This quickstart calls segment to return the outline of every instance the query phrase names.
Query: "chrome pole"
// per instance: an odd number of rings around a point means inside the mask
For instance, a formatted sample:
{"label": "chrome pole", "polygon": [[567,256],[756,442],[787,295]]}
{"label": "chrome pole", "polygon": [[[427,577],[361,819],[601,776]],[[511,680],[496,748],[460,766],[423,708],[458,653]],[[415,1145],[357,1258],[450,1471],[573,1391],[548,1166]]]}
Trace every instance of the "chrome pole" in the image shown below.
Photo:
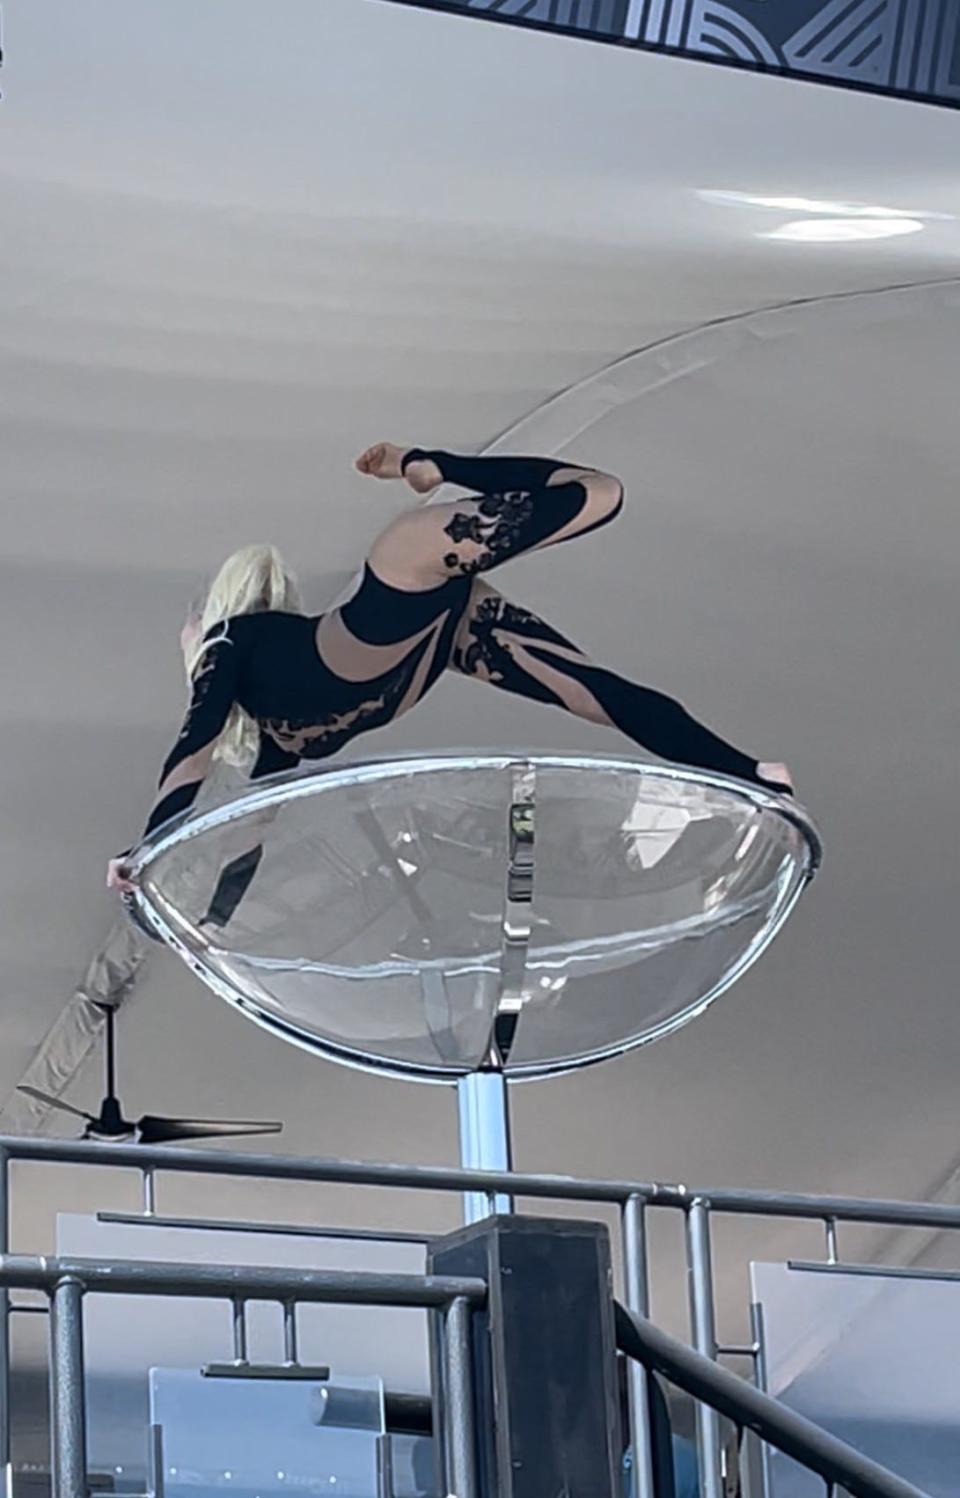
{"label": "chrome pole", "polygon": [[[503,1072],[490,1070],[476,1072],[460,1078],[457,1084],[460,1128],[460,1146],[461,1164],[465,1169],[507,1172],[512,1169],[512,1158],[507,1083]],[[471,1190],[463,1194],[465,1222],[472,1223],[494,1214],[504,1214],[513,1212],[513,1198],[505,1194]]]}
{"label": "chrome pole", "polygon": [[[627,1385],[630,1441],[632,1460],[630,1498],[654,1498],[651,1421],[646,1370],[641,1363],[630,1359],[627,1369]],[[624,1204],[620,1213],[626,1303],[629,1310],[646,1318],[649,1314],[649,1295],[646,1226],[646,1204],[642,1197],[633,1194]]]}
{"label": "chrome pole", "polygon": [[[460,1111],[461,1163],[465,1168],[505,1172],[512,1169],[507,1085],[504,1070],[527,995],[527,971],[535,874],[536,776],[534,767],[525,761],[511,765],[507,836],[508,857],[501,918],[500,986],[496,1009],[492,1016],[483,1069],[461,1079],[458,1085]],[[513,1212],[513,1197],[501,1193],[469,1191],[464,1196],[464,1217],[469,1224],[488,1216]]]}
{"label": "chrome pole", "polygon": [[[687,1262],[692,1340],[695,1350],[712,1361],[716,1361],[716,1339],[709,1206],[700,1198],[691,1201],[686,1218]],[[698,1457],[702,1498],[723,1498],[724,1492],[721,1457],[720,1423],[716,1410],[699,1401],[696,1407]]]}
{"label": "chrome pole", "polygon": [[[5,1287],[0,1290],[0,1466],[3,1472],[4,1495],[9,1498],[12,1491],[11,1441],[11,1417],[10,1408],[11,1386],[10,1303],[9,1290]],[[6,1256],[10,1249],[10,1204],[9,1200],[10,1162],[7,1150],[0,1147],[0,1254]]]}

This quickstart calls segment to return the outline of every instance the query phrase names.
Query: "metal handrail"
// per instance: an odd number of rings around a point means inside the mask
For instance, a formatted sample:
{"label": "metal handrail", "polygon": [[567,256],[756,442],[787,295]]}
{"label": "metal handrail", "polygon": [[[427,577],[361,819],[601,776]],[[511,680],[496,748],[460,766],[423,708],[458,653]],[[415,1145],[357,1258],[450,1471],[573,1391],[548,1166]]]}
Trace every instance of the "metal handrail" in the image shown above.
{"label": "metal handrail", "polygon": [[482,1279],[468,1277],[303,1269],[280,1269],[246,1266],[134,1260],[107,1260],[42,1256],[0,1255],[0,1287],[51,1292],[64,1280],[73,1280],[90,1293],[277,1301],[284,1303],[327,1303],[443,1309],[459,1298],[473,1306],[485,1302],[488,1288]]}
{"label": "metal handrail", "polygon": [[823,1477],[826,1482],[844,1488],[856,1498],[927,1498],[919,1489],[760,1390],[735,1376],[616,1302],[615,1306],[617,1346],[628,1356],[668,1378],[672,1383],[731,1419],[736,1425],[753,1430],[760,1438]]}
{"label": "metal handrail", "polygon": [[[82,1358],[79,1305],[84,1293],[263,1300],[272,1298],[282,1302],[418,1306],[450,1312],[450,1347],[460,1378],[468,1377],[463,1362],[469,1335],[467,1308],[484,1302],[488,1290],[482,1278],[336,1271],[266,1269],[248,1266],[138,1261],[104,1261],[45,1256],[0,1255],[0,1287],[43,1291],[54,1305],[54,1348],[59,1369],[69,1371],[67,1386],[58,1393],[56,1414],[59,1475],[75,1481],[84,1468]],[[656,1327],[615,1302],[617,1345],[630,1357],[667,1377],[670,1381],[857,1498],[926,1498],[922,1491]],[[463,1471],[471,1445],[469,1431],[458,1426],[458,1465]]]}
{"label": "metal handrail", "polygon": [[[451,1346],[460,1377],[468,1376],[462,1362],[469,1337],[468,1308],[485,1301],[487,1289],[481,1278],[335,1271],[277,1270],[246,1266],[134,1261],[108,1262],[57,1257],[0,1255],[0,1286],[43,1291],[50,1296],[55,1310],[54,1345],[58,1366],[71,1374],[57,1398],[57,1445],[61,1475],[76,1478],[84,1468],[82,1362],[79,1304],[83,1293],[243,1299],[275,1299],[283,1302],[421,1306],[450,1311]],[[924,1498],[923,1492],[760,1391],[750,1386],[619,1304],[615,1305],[618,1348],[742,1426],[857,1498]],[[470,1432],[457,1426],[459,1466],[467,1464],[471,1443]],[[57,1333],[57,1318],[68,1323]]]}
{"label": "metal handrail", "polygon": [[418,1166],[246,1153],[227,1154],[212,1150],[0,1136],[0,1159],[131,1168],[141,1173],[164,1172],[264,1178],[459,1193],[470,1191],[526,1197],[623,1205],[635,1198],[652,1207],[688,1211],[700,1201],[714,1213],[854,1222],[944,1230],[960,1228],[960,1205],[752,1190],[696,1188],[675,1184],[599,1178],[583,1179],[548,1173],[478,1171],[450,1167]]}
{"label": "metal handrail", "polygon": [[[10,1165],[14,1161],[102,1166],[134,1170],[141,1176],[144,1190],[143,1222],[156,1220],[156,1176],[159,1172],[368,1186],[448,1193],[480,1192],[491,1201],[502,1196],[613,1205],[618,1209],[625,1276],[624,1294],[630,1311],[645,1317],[648,1309],[646,1209],[661,1208],[682,1211],[686,1220],[687,1266],[695,1349],[709,1364],[719,1353],[713,1333],[714,1295],[711,1261],[711,1219],[726,1214],[819,1221],[826,1226],[827,1263],[838,1264],[837,1225],[843,1221],[950,1232],[960,1229],[960,1205],[725,1189],[694,1189],[684,1185],[611,1179],[579,1179],[555,1174],[470,1170],[448,1167],[398,1165],[165,1147],[0,1136],[0,1255],[9,1249]],[[654,1498],[644,1368],[633,1362],[628,1383],[630,1427],[634,1447],[637,1498]],[[713,1408],[704,1402],[698,1414],[697,1448],[701,1464],[704,1498],[722,1498],[719,1428]],[[10,1383],[9,1288],[0,1281],[0,1469],[10,1461],[9,1387]],[[756,1373],[762,1383],[762,1347],[759,1341],[753,1351]]]}
{"label": "metal handrail", "polygon": [[487,1287],[483,1279],[459,1276],[278,1269],[249,1266],[139,1261],[107,1261],[49,1256],[0,1255],[0,1292],[8,1299],[10,1289],[29,1289],[46,1293],[50,1308],[51,1423],[53,1498],[82,1498],[88,1492],[83,1304],[86,1294],[192,1297],[234,1303],[234,1370],[247,1363],[245,1314],[247,1301],[276,1300],[284,1305],[288,1366],[295,1365],[296,1343],[295,1306],[311,1302],[416,1307],[442,1313],[442,1355],[447,1394],[443,1407],[451,1489],[460,1498],[478,1498],[473,1423],[473,1381],[471,1311],[486,1301]]}

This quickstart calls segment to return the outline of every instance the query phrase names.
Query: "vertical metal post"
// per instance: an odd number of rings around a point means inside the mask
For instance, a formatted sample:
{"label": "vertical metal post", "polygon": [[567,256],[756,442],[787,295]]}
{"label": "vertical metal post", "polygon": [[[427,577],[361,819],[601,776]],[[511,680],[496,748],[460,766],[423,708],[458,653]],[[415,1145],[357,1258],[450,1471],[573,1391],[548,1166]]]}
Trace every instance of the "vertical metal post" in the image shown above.
{"label": "vertical metal post", "polygon": [[[506,1077],[499,1071],[482,1071],[460,1078],[457,1085],[460,1128],[460,1153],[462,1166],[466,1169],[508,1171],[512,1168],[512,1160],[507,1085]],[[514,1204],[511,1196],[478,1192],[466,1192],[463,1197],[465,1222],[472,1223],[491,1215],[512,1213]]]}
{"label": "vertical metal post", "polygon": [[838,1249],[837,1218],[829,1217],[825,1219],[827,1262],[834,1265],[839,1262]]}
{"label": "vertical metal post", "polygon": [[[758,1388],[765,1393],[769,1393],[768,1368],[765,1339],[765,1331],[762,1306],[754,1301],[751,1305],[751,1330],[757,1350],[755,1358],[755,1380]],[[763,1498],[772,1498],[772,1479],[770,1449],[767,1443],[758,1438],[760,1457],[761,1481]]]}
{"label": "vertical metal post", "polygon": [[285,1363],[289,1366],[298,1364],[297,1305],[294,1300],[283,1302]]}
{"label": "vertical metal post", "polygon": [[52,1478],[52,1498],[86,1498],[87,1476],[83,1343],[83,1286],[77,1279],[65,1278],[56,1285],[51,1302],[50,1341]]}
{"label": "vertical metal post", "polygon": [[165,1469],[164,1464],[163,1427],[159,1424],[151,1424],[148,1433],[147,1474],[148,1485],[147,1498],[164,1498]]}
{"label": "vertical metal post", "polygon": [[237,1364],[242,1365],[248,1362],[246,1303],[242,1297],[237,1297],[233,1302],[233,1344],[234,1360]]}
{"label": "vertical metal post", "polygon": [[[459,1098],[462,1164],[469,1168],[508,1171],[511,1167],[511,1157],[507,1085],[504,1072],[528,992],[528,962],[535,874],[536,771],[525,761],[510,766],[510,798],[507,820],[507,865],[501,919],[499,990],[496,1008],[492,1015],[483,1069],[459,1081]],[[464,1215],[468,1225],[491,1215],[512,1213],[513,1201],[506,1195],[469,1192],[464,1195]]]}
{"label": "vertical metal post", "polygon": [[[688,1279],[692,1339],[695,1350],[712,1360],[716,1360],[716,1339],[709,1206],[703,1199],[694,1199],[687,1210],[686,1227]],[[723,1498],[720,1428],[718,1412],[701,1402],[696,1405],[698,1459],[700,1470],[700,1490],[703,1498]]]}
{"label": "vertical metal post", "polygon": [[377,1498],[395,1498],[392,1437],[389,1433],[382,1433],[377,1438],[376,1451],[377,1473]]}
{"label": "vertical metal post", "polygon": [[448,1469],[447,1477],[448,1491],[452,1498],[479,1498],[476,1469],[476,1445],[470,1328],[471,1308],[468,1300],[458,1296],[446,1309],[443,1322],[444,1344],[443,1418]]}
{"label": "vertical metal post", "polygon": [[[0,1291],[0,1467],[2,1471],[4,1498],[10,1498],[12,1488],[10,1399],[11,1395],[10,1302],[9,1291],[4,1287]],[[0,1149],[0,1254],[7,1255],[10,1250],[10,1227],[9,1204],[10,1162],[6,1149]]]}
{"label": "vertical metal post", "polygon": [[156,1191],[155,1174],[152,1167],[146,1167],[142,1173],[143,1195],[143,1214],[147,1217],[153,1217],[156,1212]]}
{"label": "vertical metal post", "polygon": [[[654,1498],[652,1439],[646,1370],[633,1358],[627,1363],[627,1383],[630,1444],[632,1456],[631,1483],[628,1498]],[[628,1309],[645,1318],[649,1313],[649,1296],[646,1231],[646,1204],[641,1196],[631,1195],[621,1209],[621,1232],[624,1267],[625,1298]]]}

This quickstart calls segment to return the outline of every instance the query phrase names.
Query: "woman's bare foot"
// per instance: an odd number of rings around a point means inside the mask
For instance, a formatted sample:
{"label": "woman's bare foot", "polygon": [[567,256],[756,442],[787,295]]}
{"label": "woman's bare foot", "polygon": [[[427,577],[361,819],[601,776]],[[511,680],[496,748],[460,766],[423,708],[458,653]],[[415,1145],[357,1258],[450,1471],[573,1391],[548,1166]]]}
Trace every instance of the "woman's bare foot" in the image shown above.
{"label": "woman's bare foot", "polygon": [[794,786],[792,776],[786,764],[779,762],[759,762],[757,768],[757,773],[760,779],[775,788],[786,787],[793,792]]}
{"label": "woman's bare foot", "polygon": [[355,461],[355,468],[362,474],[384,480],[404,478],[410,487],[421,496],[427,494],[442,483],[442,475],[436,464],[429,460],[416,461],[408,465],[405,474],[402,468],[403,457],[410,449],[386,442],[381,442],[370,447]]}

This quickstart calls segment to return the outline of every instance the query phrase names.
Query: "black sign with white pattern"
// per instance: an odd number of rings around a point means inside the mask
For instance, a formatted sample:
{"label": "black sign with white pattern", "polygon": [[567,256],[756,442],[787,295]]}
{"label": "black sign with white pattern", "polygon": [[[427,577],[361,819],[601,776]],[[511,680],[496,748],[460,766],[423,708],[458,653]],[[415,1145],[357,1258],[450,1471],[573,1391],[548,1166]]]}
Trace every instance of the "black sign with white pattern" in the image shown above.
{"label": "black sign with white pattern", "polygon": [[960,103],[960,0],[399,0],[407,4],[643,48],[958,107]]}

